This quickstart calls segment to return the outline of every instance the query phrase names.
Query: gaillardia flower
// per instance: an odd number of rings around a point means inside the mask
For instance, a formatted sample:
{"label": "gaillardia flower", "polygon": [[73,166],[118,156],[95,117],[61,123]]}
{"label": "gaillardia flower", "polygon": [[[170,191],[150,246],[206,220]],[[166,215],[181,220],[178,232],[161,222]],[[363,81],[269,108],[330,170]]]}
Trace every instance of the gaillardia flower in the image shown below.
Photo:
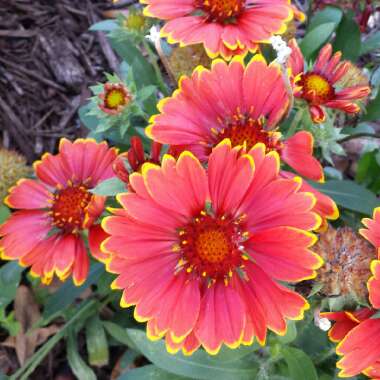
{"label": "gaillardia flower", "polygon": [[360,85],[348,87],[339,87],[338,83],[347,73],[350,69],[351,65],[350,61],[341,61],[342,52],[338,52],[333,55],[331,44],[324,45],[320,52],[316,62],[311,70],[305,70],[305,65],[304,58],[295,39],[292,39],[289,44],[292,49],[292,53],[289,60],[289,65],[294,85],[294,95],[298,98],[305,100],[309,105],[309,109],[312,120],[316,123],[320,123],[324,122],[326,116],[323,107],[338,109],[350,114],[355,114],[360,112],[360,107],[356,102],[367,97],[370,92],[370,88],[365,85]]}
{"label": "gaillardia flower", "polygon": [[[259,142],[264,143],[268,152],[273,151],[278,152],[282,160],[301,175],[315,181],[323,181],[323,170],[318,160],[313,157],[313,136],[308,132],[302,131],[284,140],[277,128],[278,122],[283,118],[289,107],[289,97],[282,76],[280,67],[276,64],[267,65],[262,55],[256,55],[246,67],[241,57],[234,57],[230,64],[217,59],[213,63],[210,71],[201,66],[196,69],[191,77],[184,77],[180,80],[179,87],[172,97],[164,99],[157,105],[161,114],[152,117],[151,124],[146,130],[147,135],[156,141],[173,146],[179,146],[194,153],[202,161],[206,160],[213,147],[225,138],[229,138],[233,146],[244,145],[249,149]],[[338,217],[337,208],[331,199],[318,193],[318,207],[324,217],[333,218]],[[324,202],[320,205],[319,199]]]}
{"label": "gaillardia flower", "polygon": [[[60,142],[58,155],[45,154],[42,159],[34,164],[37,180],[27,179],[20,180],[16,186],[11,188],[5,203],[13,209],[17,209],[4,224],[0,225],[0,250],[1,258],[9,260],[18,259],[21,266],[31,266],[31,274],[40,277],[44,283],[49,283],[55,274],[63,281],[72,274],[74,283],[79,286],[86,279],[89,267],[89,259],[82,235],[83,231],[89,229],[89,235],[96,234],[100,227],[94,224],[104,209],[105,197],[94,195],[89,191],[100,182],[113,176],[112,164],[117,155],[116,149],[109,149],[106,143],[97,143],[91,140],[78,139],[73,143],[63,138]],[[95,249],[92,253],[96,256],[103,256],[99,250]]]}
{"label": "gaillardia flower", "polygon": [[162,144],[157,142],[153,141],[151,145],[151,151],[149,156],[145,155],[143,144],[141,138],[137,136],[134,136],[130,138],[131,147],[128,151],[123,153],[118,156],[113,165],[114,171],[118,178],[127,184],[129,183],[129,175],[134,172],[140,171],[142,166],[145,162],[149,162],[157,164],[161,163],[160,162],[160,156],[162,148]]}
{"label": "gaillardia flower", "polygon": [[104,86],[104,92],[98,95],[102,102],[99,104],[99,108],[104,112],[113,115],[119,114],[132,100],[132,96],[126,87],[126,86],[120,83],[119,84],[115,83],[106,83]]}
{"label": "gaillardia flower", "polygon": [[[342,314],[338,317],[326,312],[322,315],[337,321],[333,327],[333,332],[329,334],[336,341],[340,341],[336,350],[337,354],[343,356],[337,363],[337,367],[341,370],[339,374],[340,377],[351,377],[362,373],[374,379],[380,379],[380,348],[379,344],[380,338],[380,318],[373,316],[380,308],[380,260],[374,260],[371,264],[372,277],[368,280],[369,300],[374,309],[362,309],[353,313],[347,313],[353,324],[341,318]],[[367,239],[378,249],[380,246],[380,207],[374,210],[373,219],[363,218],[363,224],[368,228],[359,230],[361,235]]]}
{"label": "gaillardia flower", "polygon": [[121,305],[125,307],[136,305],[134,315],[138,321],[147,322],[147,335],[154,340],[165,336],[167,348],[171,353],[182,349],[188,355],[201,345],[211,354],[216,354],[224,343],[233,349],[242,344],[251,345],[255,337],[264,345],[268,328],[279,334],[286,333],[286,319],[301,319],[309,304],[300,295],[278,281],[298,282],[303,279],[314,277],[323,260],[309,249],[315,243],[316,237],[310,231],[320,226],[320,217],[311,211],[316,201],[311,194],[299,191],[300,181],[279,179],[279,155],[274,151],[267,153],[264,144],[258,143],[247,154],[242,147],[231,148],[231,141],[226,139],[213,149],[209,159],[207,172],[193,154],[187,151],[181,153],[178,160],[168,154],[163,157],[161,166],[145,162],[140,173],[133,173],[129,179],[135,192],[121,194],[117,197],[123,209],[112,210],[115,215],[104,219],[101,225],[110,236],[102,245],[102,250],[110,256],[106,269],[119,275],[111,287],[123,290]]}
{"label": "gaillardia flower", "polygon": [[293,11],[289,0],[162,0],[140,0],[141,3],[148,4],[144,11],[145,15],[165,20],[165,24],[161,31],[161,35],[168,38],[168,43],[178,43],[182,46],[203,43],[208,54],[213,58],[220,54],[227,59],[233,56],[256,50],[258,43],[267,42],[272,35],[285,33],[286,29],[286,23],[292,19]]}
{"label": "gaillardia flower", "polygon": [[342,341],[349,332],[356,327],[362,322],[368,319],[375,314],[375,310],[367,308],[362,308],[355,311],[324,312],[320,313],[320,317],[328,319],[334,323],[328,333],[330,340],[335,343]]}

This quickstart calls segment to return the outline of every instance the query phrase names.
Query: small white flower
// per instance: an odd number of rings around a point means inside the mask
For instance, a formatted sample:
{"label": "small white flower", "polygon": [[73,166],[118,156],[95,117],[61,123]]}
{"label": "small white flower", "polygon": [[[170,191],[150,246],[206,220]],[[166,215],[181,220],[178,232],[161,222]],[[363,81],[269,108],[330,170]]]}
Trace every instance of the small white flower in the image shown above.
{"label": "small white flower", "polygon": [[154,25],[150,28],[149,33],[149,34],[145,36],[146,38],[147,39],[154,43],[160,39],[160,28],[156,25]]}

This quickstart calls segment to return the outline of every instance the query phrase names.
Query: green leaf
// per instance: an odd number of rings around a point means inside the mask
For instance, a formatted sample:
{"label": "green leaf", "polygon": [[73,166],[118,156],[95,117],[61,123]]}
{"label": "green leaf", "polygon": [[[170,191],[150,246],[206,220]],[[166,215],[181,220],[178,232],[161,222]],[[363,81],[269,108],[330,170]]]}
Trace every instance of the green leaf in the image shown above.
{"label": "green leaf", "polygon": [[67,342],[67,358],[71,369],[78,379],[89,380],[97,380],[96,376],[92,369],[85,363],[79,354],[77,346],[76,337],[73,330],[69,332]]}
{"label": "green leaf", "polygon": [[[231,380],[229,379],[249,380],[255,377],[257,370],[251,367],[249,361],[240,360],[241,350],[236,350],[238,359],[227,361],[220,359],[219,355],[214,357],[209,355],[204,350],[199,350],[192,355],[187,357],[180,353],[174,355],[170,354],[166,351],[165,344],[162,340],[156,342],[152,342],[147,339],[145,332],[134,329],[126,329],[130,338],[143,354],[153,363],[160,368],[179,375],[199,379],[203,379],[207,380],[216,378],[219,380]],[[245,355],[248,355],[249,347],[241,347]]]}
{"label": "green leaf", "polygon": [[300,47],[304,55],[306,60],[309,60],[316,51],[318,51],[321,46],[325,44],[335,30],[336,28],[336,24],[332,22],[328,23],[325,23],[318,26],[305,35],[300,45]]}
{"label": "green leaf", "polygon": [[89,115],[88,113],[91,109],[91,103],[88,103],[80,107],[78,112],[80,120],[84,125],[86,127],[90,130],[96,130],[98,126],[100,121],[97,117],[93,115]]}
{"label": "green leaf", "polygon": [[353,12],[347,12],[344,16],[341,22],[338,27],[334,44],[334,51],[341,51],[344,59],[348,59],[354,62],[359,58],[361,49],[361,34],[359,26],[355,20]]}
{"label": "green leaf", "polygon": [[379,190],[375,185],[377,181],[380,177],[380,167],[378,163],[376,158],[379,151],[371,151],[373,152],[368,152],[363,155],[359,160],[357,164],[357,170],[355,178],[356,182],[365,186],[370,189],[375,193]]}
{"label": "green leaf", "polygon": [[124,328],[115,323],[107,321],[103,321],[103,325],[109,335],[115,339],[115,340],[132,349],[136,351],[140,351],[139,349],[135,344],[133,340],[132,340],[127,332],[127,329]]}
{"label": "green leaf", "polygon": [[119,178],[115,177],[113,177],[101,182],[93,189],[90,191],[94,194],[104,196],[116,196],[117,194],[124,193],[127,191],[125,183],[120,180]]}
{"label": "green leaf", "polygon": [[89,361],[90,365],[98,366],[102,366],[108,364],[109,358],[109,353],[108,344],[105,332],[102,324],[100,320],[98,315],[93,315],[86,323],[86,342]]}
{"label": "green leaf", "polygon": [[288,344],[294,341],[297,337],[297,330],[295,321],[289,320],[287,324],[287,330],[286,335],[277,337],[278,341],[283,344]]}
{"label": "green leaf", "polygon": [[119,41],[113,38],[110,38],[111,45],[122,59],[125,60],[132,69],[133,73],[133,77],[139,80],[136,80],[136,85],[138,89],[142,88],[149,85],[156,84],[156,76],[153,67],[131,41],[123,40],[125,41]]}
{"label": "green leaf", "polygon": [[118,29],[119,27],[118,23],[114,20],[103,20],[92,25],[89,29],[91,31],[102,31],[109,32]]}
{"label": "green leaf", "polygon": [[362,55],[367,54],[375,50],[380,49],[380,31],[376,31],[378,32],[372,34],[363,41],[361,47],[360,54]]}
{"label": "green leaf", "polygon": [[48,300],[45,306],[43,314],[43,318],[45,321],[48,320],[55,315],[65,309],[74,302],[75,299],[85,290],[92,285],[96,283],[100,277],[104,272],[104,265],[100,263],[96,263],[91,266],[90,272],[86,281],[84,284],[78,287],[73,284],[70,280],[66,281]]}
{"label": "green leaf", "polygon": [[339,8],[330,6],[326,6],[323,10],[318,12],[312,17],[310,22],[307,28],[307,32],[309,32],[319,26],[323,24],[329,23],[333,23],[337,26],[341,21],[343,14],[342,10]]}
{"label": "green leaf", "polygon": [[19,284],[21,277],[22,271],[23,273],[24,268],[18,265],[17,261],[11,261],[0,267],[0,308],[4,308],[11,302],[12,302],[15,297],[17,288]]}
{"label": "green leaf", "polygon": [[338,205],[347,209],[368,215],[372,215],[373,208],[378,207],[380,202],[377,198],[374,193],[354,182],[349,180],[345,180],[341,181],[337,180],[332,180],[322,184],[316,183],[312,183],[312,186],[323,193],[331,197]]}
{"label": "green leaf", "polygon": [[6,221],[6,220],[10,215],[11,214],[9,209],[8,207],[4,205],[0,205],[0,224],[1,224]]}
{"label": "green leaf", "polygon": [[379,119],[380,119],[380,88],[377,93],[377,94],[376,98],[372,100],[369,104],[366,109],[366,113],[362,118],[363,121],[375,121]]}
{"label": "green leaf", "polygon": [[147,365],[143,367],[136,368],[118,377],[117,380],[179,380],[192,379],[190,378],[181,376],[170,373],[161,369],[156,366],[151,364],[152,365]]}
{"label": "green leaf", "polygon": [[317,372],[312,361],[309,356],[305,354],[302,350],[296,348],[290,347],[283,347],[281,352],[287,364],[289,372],[290,379],[295,380],[318,380]]}

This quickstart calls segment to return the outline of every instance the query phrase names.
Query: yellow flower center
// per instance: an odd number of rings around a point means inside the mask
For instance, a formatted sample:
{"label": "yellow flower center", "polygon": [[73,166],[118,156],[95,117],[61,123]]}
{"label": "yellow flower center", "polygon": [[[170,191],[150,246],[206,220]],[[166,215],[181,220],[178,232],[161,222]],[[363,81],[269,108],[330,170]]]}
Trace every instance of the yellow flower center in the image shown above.
{"label": "yellow flower center", "polygon": [[200,0],[200,8],[207,14],[210,21],[218,22],[223,23],[233,22],[235,17],[239,16],[243,10],[246,2],[245,0]]}
{"label": "yellow flower center", "polygon": [[264,129],[264,120],[256,120],[249,116],[244,115],[239,112],[231,118],[223,122],[223,128],[218,131],[213,129],[212,131],[214,135],[215,141],[214,146],[226,138],[230,138],[232,146],[245,145],[248,151],[250,149],[258,143],[264,143],[267,149],[267,152],[272,151],[280,151],[282,147],[282,143],[280,141],[281,133],[273,131],[268,131]]}
{"label": "yellow flower center", "polygon": [[329,82],[326,78],[319,74],[313,73],[306,73],[301,79],[300,85],[303,87],[302,96],[311,103],[316,105],[325,103],[333,98],[335,93],[333,86]]}
{"label": "yellow flower center", "polygon": [[124,106],[126,103],[125,94],[123,90],[116,88],[117,89],[112,89],[107,92],[105,96],[105,103],[108,109],[116,109],[120,106]]}
{"label": "yellow flower center", "polygon": [[87,207],[91,200],[92,196],[84,185],[72,186],[69,185],[68,187],[59,191],[54,195],[54,199],[50,214],[53,219],[53,224],[67,232],[74,233],[82,227],[85,217]]}
{"label": "yellow flower center", "polygon": [[179,245],[174,247],[174,251],[179,251],[183,254],[177,268],[186,270],[190,274],[194,274],[202,278],[213,280],[220,278],[228,281],[234,271],[243,268],[244,243],[249,234],[242,232],[242,218],[235,220],[224,216],[218,217],[202,211],[195,219],[179,231]]}
{"label": "yellow flower center", "polygon": [[135,13],[137,12],[130,12],[124,23],[125,27],[129,30],[130,30],[138,32],[143,31],[146,25],[146,19],[141,12]]}

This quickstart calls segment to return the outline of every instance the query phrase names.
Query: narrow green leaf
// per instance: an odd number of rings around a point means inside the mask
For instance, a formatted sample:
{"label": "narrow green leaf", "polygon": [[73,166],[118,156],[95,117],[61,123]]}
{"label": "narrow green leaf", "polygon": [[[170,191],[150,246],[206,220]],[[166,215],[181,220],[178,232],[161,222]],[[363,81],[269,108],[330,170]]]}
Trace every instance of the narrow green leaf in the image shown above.
{"label": "narrow green leaf", "polygon": [[103,321],[103,325],[108,334],[112,337],[117,341],[130,348],[136,351],[140,352],[139,348],[135,345],[134,341],[132,340],[127,332],[127,329],[124,328],[115,323],[107,321]]}
{"label": "narrow green leaf", "polygon": [[166,349],[163,341],[152,342],[148,340],[144,331],[133,329],[127,329],[129,337],[140,350],[149,360],[161,369],[183,376],[187,376],[192,378],[210,380],[208,379],[228,380],[233,379],[246,380],[250,380],[255,377],[257,370],[253,368],[248,360],[238,360],[226,362],[217,356],[213,357],[209,355],[203,350],[199,350],[189,357],[185,356],[181,353],[173,355],[168,353]]}
{"label": "narrow green leaf", "polygon": [[288,366],[289,374],[291,380],[318,380],[317,372],[312,361],[309,356],[299,349],[291,347],[283,347],[281,351]]}
{"label": "narrow green leaf", "polygon": [[345,180],[341,181],[337,180],[332,180],[322,184],[316,183],[312,183],[312,186],[323,193],[331,197],[338,205],[347,209],[368,215],[372,215],[373,209],[378,206],[379,206],[380,202],[377,198],[374,193],[354,182],[349,180]]}
{"label": "narrow green leaf", "polygon": [[21,277],[22,271],[23,273],[24,268],[18,265],[17,261],[11,261],[0,267],[0,308],[4,308],[11,302],[12,302],[15,297],[17,288],[19,284]]}
{"label": "narrow green leaf", "polygon": [[89,380],[97,380],[96,376],[92,369],[86,364],[79,354],[75,335],[73,330],[71,330],[68,335],[67,344],[67,358],[71,369],[78,379]]}
{"label": "narrow green leaf", "polygon": [[133,369],[118,377],[117,380],[178,380],[193,379],[191,378],[185,377],[173,374],[163,370],[154,365],[148,365],[143,367]]}
{"label": "narrow green leaf", "polygon": [[376,31],[378,32],[374,33],[368,37],[363,41],[362,42],[360,53],[362,55],[367,54],[375,50],[380,49],[380,31]]}
{"label": "narrow green leaf", "polygon": [[88,356],[89,361],[90,365],[99,366],[103,366],[108,364],[109,358],[109,353],[108,344],[105,332],[101,321],[100,320],[98,315],[93,315],[86,323],[86,341]]}
{"label": "narrow green leaf", "polygon": [[126,184],[119,179],[120,178],[114,177],[101,182],[93,189],[90,191],[94,194],[104,196],[115,196],[118,194],[126,192]]}
{"label": "narrow green leaf", "polygon": [[359,58],[361,49],[361,34],[359,26],[355,20],[352,12],[350,12],[345,14],[336,32],[336,37],[334,43],[334,51],[341,51],[343,58],[348,59],[355,62]]}
{"label": "narrow green leaf", "polygon": [[48,320],[57,313],[61,312],[74,302],[75,299],[85,290],[90,286],[96,283],[100,277],[104,272],[104,268],[103,264],[99,263],[94,263],[91,267],[89,275],[86,281],[82,286],[78,287],[73,284],[71,280],[66,281],[48,300],[45,306],[43,314],[43,319]]}
{"label": "narrow green leaf", "polygon": [[314,53],[319,50],[321,46],[325,44],[335,30],[337,25],[332,22],[328,23],[325,23],[318,26],[306,34],[301,43],[300,47],[306,59],[309,60]]}

